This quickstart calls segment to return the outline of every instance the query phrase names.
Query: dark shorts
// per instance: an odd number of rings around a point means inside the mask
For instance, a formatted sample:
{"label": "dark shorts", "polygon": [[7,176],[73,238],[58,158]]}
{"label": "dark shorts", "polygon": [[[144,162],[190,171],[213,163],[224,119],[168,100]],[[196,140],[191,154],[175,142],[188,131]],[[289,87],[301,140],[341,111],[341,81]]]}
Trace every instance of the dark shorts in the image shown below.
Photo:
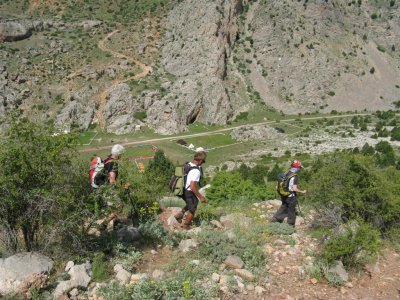
{"label": "dark shorts", "polygon": [[185,190],[184,194],[184,198],[183,198],[186,204],[185,208],[184,209],[185,211],[189,211],[194,215],[199,201],[195,194],[191,191],[189,191]]}

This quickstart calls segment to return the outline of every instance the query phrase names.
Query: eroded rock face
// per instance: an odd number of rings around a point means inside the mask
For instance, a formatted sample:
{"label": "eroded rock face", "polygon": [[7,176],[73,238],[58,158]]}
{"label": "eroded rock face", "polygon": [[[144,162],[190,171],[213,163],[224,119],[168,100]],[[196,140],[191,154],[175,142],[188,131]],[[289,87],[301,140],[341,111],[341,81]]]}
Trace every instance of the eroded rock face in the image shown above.
{"label": "eroded rock face", "polygon": [[31,36],[32,34],[33,29],[32,24],[30,25],[19,22],[13,21],[7,21],[9,22],[4,22],[0,23],[0,39],[7,42],[22,40]]}
{"label": "eroded rock face", "polygon": [[233,103],[226,92],[223,80],[226,75],[227,61],[238,32],[237,19],[242,10],[242,0],[220,0],[211,2],[204,0],[186,0],[175,7],[169,14],[166,27],[167,31],[162,50],[162,64],[166,71],[176,76],[176,80],[171,84],[167,100],[153,103],[148,112],[149,117],[148,122],[158,133],[174,133],[184,130],[187,125],[197,121],[209,124],[225,124],[227,120],[231,119],[235,113],[238,103]]}
{"label": "eroded rock face", "polygon": [[81,129],[87,129],[91,123],[94,113],[94,103],[89,103],[85,105],[82,101],[71,101],[66,105],[62,111],[57,117],[56,124],[56,128],[63,132],[70,132],[73,127],[78,127]]}

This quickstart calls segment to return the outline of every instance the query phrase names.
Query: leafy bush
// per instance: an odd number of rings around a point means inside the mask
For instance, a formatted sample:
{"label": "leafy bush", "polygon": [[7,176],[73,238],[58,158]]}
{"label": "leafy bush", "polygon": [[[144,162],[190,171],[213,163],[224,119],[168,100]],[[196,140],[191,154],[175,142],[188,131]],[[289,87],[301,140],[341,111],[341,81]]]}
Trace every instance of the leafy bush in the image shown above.
{"label": "leafy bush", "polygon": [[[65,248],[72,250],[80,245],[81,237],[81,225],[92,215],[93,201],[83,165],[77,162],[75,149],[71,146],[75,140],[75,135],[62,135],[54,136],[51,128],[33,124],[24,119],[18,120],[13,119],[7,131],[2,137],[2,142],[0,146],[0,160],[2,167],[0,175],[0,228],[6,237],[3,241],[8,251],[13,252],[18,251],[24,248],[28,251],[39,250],[51,250],[60,249],[59,245],[65,242],[69,245]],[[24,247],[20,238],[22,233]]]}
{"label": "leafy bush", "polygon": [[274,235],[290,235],[294,233],[294,227],[286,223],[273,222],[275,223],[270,223],[266,226],[269,232]]}
{"label": "leafy bush", "polygon": [[238,170],[238,171],[241,175],[241,177],[245,180],[250,180],[256,185],[265,185],[264,178],[268,171],[268,167],[260,165],[256,165],[255,167],[251,168],[244,164],[241,164]]}
{"label": "leafy bush", "polygon": [[[342,153],[328,156],[317,164],[311,173],[311,177],[309,181],[309,200],[321,214],[320,222],[323,222],[329,219],[328,213],[333,210],[338,217],[338,221],[343,222],[359,218],[383,232],[400,223],[400,200],[398,196],[398,191],[400,188],[400,173],[393,167],[377,168],[378,161],[373,156],[364,156],[356,154],[350,154]],[[323,226],[337,226],[337,223],[329,224],[327,223]]]}
{"label": "leafy bush", "polygon": [[[111,300],[131,300],[134,286],[130,285],[122,285],[115,281],[111,281],[106,285],[98,289],[98,296],[102,296],[106,299]],[[136,298],[139,299],[146,299],[144,298]]]}
{"label": "leafy bush", "polygon": [[276,181],[277,177],[278,174],[284,172],[282,168],[277,164],[275,164],[273,168],[267,173],[267,180],[270,181]]}
{"label": "leafy bush", "polygon": [[235,254],[237,249],[226,234],[222,232],[213,230],[209,227],[204,227],[200,234],[199,234],[197,238],[200,243],[199,251],[198,252],[201,257],[206,257],[210,260],[214,262],[220,263],[224,261],[227,256]]}
{"label": "leafy bush", "polygon": [[329,263],[332,263],[337,260],[341,260],[345,266],[353,266],[362,265],[369,261],[371,257],[375,255],[379,249],[380,245],[379,231],[375,229],[370,225],[365,223],[358,223],[354,221],[342,226],[334,232],[334,233],[324,244],[321,251],[321,257]]}
{"label": "leafy bush", "polygon": [[335,286],[338,287],[342,285],[343,283],[342,279],[335,273],[329,271],[331,267],[331,266],[325,259],[321,258],[317,258],[313,265],[309,266],[306,267],[306,271],[311,277],[321,280],[319,279],[325,278],[330,284]]}
{"label": "leafy bush", "polygon": [[157,221],[149,221],[139,225],[139,231],[143,238],[148,241],[158,242],[164,239],[168,234],[168,233],[161,223]]}
{"label": "leafy bush", "polygon": [[[154,218],[157,212],[158,201],[168,192],[167,189],[170,178],[174,171],[174,167],[170,160],[166,158],[162,150],[158,150],[146,169],[145,172],[140,172],[134,164],[121,164],[120,171],[120,181],[125,183],[125,186],[119,188],[120,197],[126,205],[133,206],[133,210],[143,219],[147,220],[150,218]],[[130,186],[127,190],[126,186]]]}
{"label": "leafy bush", "polygon": [[217,173],[213,179],[211,186],[207,191],[207,197],[210,204],[214,206],[223,205],[231,205],[240,201],[255,202],[263,200],[267,198],[272,198],[275,196],[275,192],[270,191],[264,186],[255,186],[251,180],[244,180],[238,172],[227,172],[223,171]]}
{"label": "leafy bush", "polygon": [[121,264],[124,268],[126,270],[131,271],[137,266],[140,261],[142,257],[142,255],[140,251],[136,251],[133,249],[129,247],[127,247],[122,244],[118,243],[115,247],[115,258],[113,259],[116,263]]}
{"label": "leafy bush", "polygon": [[92,268],[93,276],[92,276],[94,281],[99,282],[104,281],[110,278],[110,273],[108,269],[109,266],[108,266],[104,253],[98,253],[93,257]]}
{"label": "leafy bush", "polygon": [[209,288],[205,288],[198,283],[196,279],[200,280],[207,276],[211,276],[209,272],[205,273],[203,269],[199,266],[194,270],[192,266],[190,269],[186,268],[184,270],[178,269],[176,274],[172,277],[163,279],[162,281],[157,281],[150,279],[141,280],[141,281],[134,285],[121,285],[116,282],[111,282],[107,285],[99,289],[98,294],[106,299],[113,300],[143,299],[143,300],[166,299],[210,299],[218,297],[218,286],[214,285]]}
{"label": "leafy bush", "polygon": [[134,118],[139,120],[142,121],[147,118],[147,115],[145,111],[138,111],[140,112],[135,112],[133,116],[134,116]]}
{"label": "leafy bush", "polygon": [[265,257],[261,247],[261,242],[260,235],[262,235],[265,230],[264,226],[254,226],[252,229],[236,227],[234,231],[236,237],[230,237],[225,233],[220,231],[216,231],[211,228],[206,226],[202,226],[203,229],[197,237],[200,244],[198,252],[200,256],[208,259],[214,262],[219,263],[223,262],[228,255],[237,255],[243,260],[247,268],[256,270],[265,263]]}

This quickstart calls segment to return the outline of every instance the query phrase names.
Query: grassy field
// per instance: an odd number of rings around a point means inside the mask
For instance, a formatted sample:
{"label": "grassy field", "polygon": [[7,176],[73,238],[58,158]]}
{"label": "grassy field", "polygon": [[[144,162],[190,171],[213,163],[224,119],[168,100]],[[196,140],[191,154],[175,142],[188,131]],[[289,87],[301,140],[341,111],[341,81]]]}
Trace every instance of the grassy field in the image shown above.
{"label": "grassy field", "polygon": [[[338,115],[319,115],[285,116],[278,114],[266,116],[268,125],[282,130],[285,134],[281,137],[241,142],[235,141],[230,135],[230,128],[243,125],[250,126],[249,122],[254,123],[260,122],[261,114],[254,120],[249,113],[246,120],[241,119],[227,126],[210,126],[196,123],[189,126],[189,133],[171,136],[161,136],[146,128],[137,133],[118,136],[100,131],[89,146],[80,146],[81,150],[91,147],[95,148],[101,146],[110,145],[110,149],[81,153],[81,158],[87,161],[95,154],[104,157],[109,154],[112,144],[121,143],[138,142],[148,140],[153,140],[142,144],[142,148],[137,145],[127,147],[126,158],[143,155],[148,155],[152,145],[163,150],[168,158],[175,164],[181,164],[192,159],[195,148],[202,147],[208,149],[207,165],[220,165],[227,161],[239,162],[244,161],[260,161],[264,164],[271,166],[278,162],[283,164],[294,155],[299,158],[310,159],[309,155],[293,149],[284,155],[286,148],[281,142],[282,138],[290,139],[294,137],[302,139],[314,132],[325,133],[330,136],[340,136],[356,130],[350,122],[352,116]],[[89,142],[93,137],[94,132],[87,132],[81,136],[81,142]],[[193,150],[175,143],[179,139],[184,139],[188,144],[194,144]],[[189,135],[203,132],[211,134],[207,136],[185,137]],[[376,126],[377,118],[373,117],[370,126]],[[212,132],[221,129],[227,129],[222,132]],[[144,160],[145,165],[149,160]],[[319,143],[323,143],[322,139]]]}

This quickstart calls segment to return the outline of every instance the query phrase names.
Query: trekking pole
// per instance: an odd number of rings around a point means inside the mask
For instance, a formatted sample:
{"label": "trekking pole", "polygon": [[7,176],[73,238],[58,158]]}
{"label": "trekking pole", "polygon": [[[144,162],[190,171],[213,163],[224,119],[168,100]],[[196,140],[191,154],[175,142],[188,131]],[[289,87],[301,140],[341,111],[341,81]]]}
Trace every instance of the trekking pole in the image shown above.
{"label": "trekking pole", "polygon": [[299,216],[304,217],[304,216],[300,207],[299,201],[297,201],[298,210],[299,212]]}

